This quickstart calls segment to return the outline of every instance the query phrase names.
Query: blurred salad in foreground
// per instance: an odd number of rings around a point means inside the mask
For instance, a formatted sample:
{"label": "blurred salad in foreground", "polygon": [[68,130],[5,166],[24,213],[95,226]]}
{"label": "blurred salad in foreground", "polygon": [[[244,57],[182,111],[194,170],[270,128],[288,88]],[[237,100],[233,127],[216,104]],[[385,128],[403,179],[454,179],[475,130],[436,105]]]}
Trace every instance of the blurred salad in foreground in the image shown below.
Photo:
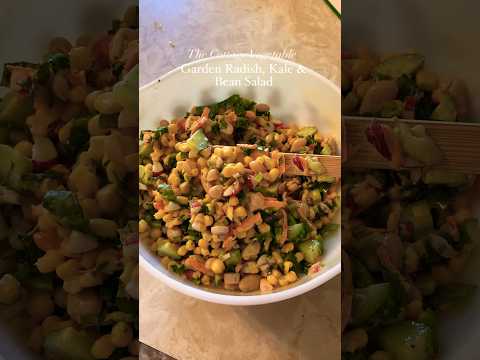
{"label": "blurred salad in foreground", "polygon": [[[367,127],[365,136],[383,157],[391,161],[394,168],[399,170],[411,158],[424,166],[410,171],[359,169],[344,169],[342,189],[345,200],[342,209],[342,360],[434,360],[443,349],[437,337],[439,312],[463,305],[475,294],[476,286],[459,282],[459,277],[480,236],[480,227],[472,209],[476,191],[475,176],[448,172],[434,167],[442,163],[443,155],[422,125],[395,122],[390,126],[374,121]],[[424,56],[414,53],[395,54],[380,58],[362,49],[354,56],[348,56],[342,63],[342,112],[347,115],[444,121],[467,121],[469,113],[468,92],[461,81],[443,80],[424,66]]]}
{"label": "blurred salad in foreground", "polygon": [[0,258],[0,315],[15,327],[31,349],[49,359],[89,360],[94,359],[136,359],[138,355],[138,282],[137,173],[138,153],[137,147],[138,121],[138,7],[127,8],[122,20],[114,20],[110,31],[100,34],[79,36],[73,43],[62,37],[52,38],[41,63],[18,62],[5,65],[1,82],[9,90],[0,103],[0,239],[2,243]]}
{"label": "blurred salad in foreground", "polygon": [[413,52],[398,53],[386,55],[381,57],[366,49],[362,48],[352,53],[342,55],[342,113],[346,115],[375,116],[385,118],[394,118],[445,121],[469,121],[470,100],[468,91],[463,81],[441,76],[430,70],[425,63],[425,57],[419,53]]}

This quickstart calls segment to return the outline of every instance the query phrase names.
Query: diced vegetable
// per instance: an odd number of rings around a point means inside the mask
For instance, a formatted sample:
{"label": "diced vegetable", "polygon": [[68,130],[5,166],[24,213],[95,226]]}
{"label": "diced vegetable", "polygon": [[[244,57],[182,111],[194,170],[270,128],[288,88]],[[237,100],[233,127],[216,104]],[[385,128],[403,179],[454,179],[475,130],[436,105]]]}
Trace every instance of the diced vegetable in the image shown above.
{"label": "diced vegetable", "polygon": [[60,191],[48,191],[45,195],[43,199],[42,205],[59,219],[62,224],[69,226],[75,229],[83,229],[88,224],[84,217],[82,209],[79,204],[78,201],[73,193],[69,191]]}
{"label": "diced vegetable", "polygon": [[[314,174],[318,174],[319,175],[325,173],[326,171],[324,167],[321,162],[320,162],[316,159],[308,157],[307,160],[308,167]],[[325,147],[322,150],[323,153],[323,150]]]}
{"label": "diced vegetable", "polygon": [[300,243],[298,246],[299,250],[303,253],[306,263],[307,261],[309,264],[313,264],[319,261],[323,251],[323,246],[322,241],[318,238],[310,240]]}
{"label": "diced vegetable", "polygon": [[174,191],[173,190],[170,186],[170,185],[162,183],[158,186],[158,190],[163,198],[166,200],[176,202],[177,200],[177,198]]}
{"label": "diced vegetable", "polygon": [[352,316],[351,321],[354,325],[363,323],[370,319],[376,312],[384,306],[391,294],[391,285],[388,283],[378,283],[367,287],[354,290],[352,305]]}
{"label": "diced vegetable", "polygon": [[395,360],[407,359],[414,360],[427,360],[432,359],[434,352],[434,339],[432,329],[425,324],[417,322],[411,322],[405,321],[393,325],[383,329],[379,335],[379,341],[382,348],[393,356]]}
{"label": "diced vegetable", "polygon": [[288,227],[288,240],[293,242],[297,242],[303,240],[304,240],[307,235],[308,231],[308,227],[306,224],[302,223],[298,223]]}
{"label": "diced vegetable", "polygon": [[443,156],[440,150],[431,138],[427,135],[424,126],[418,125],[410,129],[410,127],[406,124],[402,123],[395,126],[394,133],[399,137],[402,147],[406,154],[412,158],[422,162],[426,165],[433,165],[438,163],[442,160]]}
{"label": "diced vegetable", "polygon": [[225,265],[230,267],[235,266],[241,262],[241,251],[238,249],[237,249],[230,252],[230,257],[225,260]]}
{"label": "diced vegetable", "polygon": [[449,95],[445,95],[440,102],[433,112],[431,116],[431,120],[446,121],[456,121],[457,115],[455,104],[453,100]]}
{"label": "diced vegetable", "polygon": [[204,134],[202,129],[198,129],[187,141],[187,145],[188,144],[191,150],[200,151],[205,149],[210,145],[208,139]]}
{"label": "diced vegetable", "polygon": [[381,63],[374,69],[374,73],[378,76],[384,78],[391,78],[395,79],[405,75],[409,76],[416,72],[424,63],[424,56],[417,54],[404,54],[400,55],[394,56],[388,58]]}
{"label": "diced vegetable", "polygon": [[177,260],[181,258],[177,253],[178,247],[169,241],[167,241],[162,243],[157,247],[157,251],[159,255],[163,256],[167,256],[173,259]]}
{"label": "diced vegetable", "polygon": [[303,137],[307,137],[315,135],[316,131],[317,133],[317,128],[315,127],[303,127],[297,132],[297,136]]}

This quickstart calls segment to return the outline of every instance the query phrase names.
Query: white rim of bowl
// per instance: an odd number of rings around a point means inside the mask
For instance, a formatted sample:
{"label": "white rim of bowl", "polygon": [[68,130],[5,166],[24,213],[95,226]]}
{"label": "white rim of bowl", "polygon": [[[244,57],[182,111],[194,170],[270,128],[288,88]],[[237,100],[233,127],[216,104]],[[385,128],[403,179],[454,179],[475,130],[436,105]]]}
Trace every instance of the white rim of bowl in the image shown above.
{"label": "white rim of bowl", "polygon": [[[260,305],[278,302],[299,296],[312,290],[324,284],[337,275],[341,273],[341,262],[335,265],[331,268],[313,276],[310,280],[295,286],[280,290],[271,293],[251,295],[239,293],[238,295],[231,295],[213,292],[193,285],[188,285],[164,274],[156,269],[145,256],[145,252],[150,253],[140,242],[140,265],[153,276],[161,281],[170,288],[183,294],[197,299],[219,304],[239,306]],[[341,94],[339,87],[334,84],[328,79],[315,71],[303,65],[281,58],[264,55],[259,55],[238,53],[234,54],[209,57],[184,64],[168,72],[154,80],[139,88],[139,94],[144,91],[165,79],[181,71],[182,67],[187,67],[211,61],[221,60],[225,60],[233,58],[244,58],[269,60],[286,64],[292,66],[302,66],[308,74],[316,77],[326,84],[340,96]],[[163,266],[161,265],[158,260],[158,266]]]}

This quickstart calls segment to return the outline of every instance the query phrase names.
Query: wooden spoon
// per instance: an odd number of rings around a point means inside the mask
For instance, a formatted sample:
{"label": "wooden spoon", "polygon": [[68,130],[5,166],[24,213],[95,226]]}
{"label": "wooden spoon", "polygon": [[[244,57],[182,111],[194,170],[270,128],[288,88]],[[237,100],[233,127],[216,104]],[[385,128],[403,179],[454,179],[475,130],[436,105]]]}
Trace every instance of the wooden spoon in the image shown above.
{"label": "wooden spoon", "polygon": [[[425,127],[426,131],[443,153],[444,160],[434,167],[456,172],[471,174],[480,174],[480,124],[476,123],[446,122],[436,121],[383,119],[377,118],[343,116],[342,121],[344,133],[342,137],[348,148],[348,154],[344,155],[345,165],[351,167],[393,169],[392,163],[380,155],[373,145],[368,142],[365,133],[366,128],[374,121],[391,126],[396,122],[403,122],[412,126],[421,124]],[[406,162],[405,168],[422,168],[423,164],[411,160]]]}
{"label": "wooden spoon", "polygon": [[[285,174],[291,176],[303,176],[326,175],[331,176],[338,180],[341,178],[341,156],[325,155],[309,154],[287,153],[279,153],[284,157],[286,168]],[[309,159],[320,163],[323,171],[320,173],[315,173],[309,169],[308,164]],[[266,151],[267,150],[258,149],[257,145],[245,144],[237,144],[236,146],[243,148],[262,151]],[[235,146],[231,146],[215,145],[214,148],[234,148]]]}

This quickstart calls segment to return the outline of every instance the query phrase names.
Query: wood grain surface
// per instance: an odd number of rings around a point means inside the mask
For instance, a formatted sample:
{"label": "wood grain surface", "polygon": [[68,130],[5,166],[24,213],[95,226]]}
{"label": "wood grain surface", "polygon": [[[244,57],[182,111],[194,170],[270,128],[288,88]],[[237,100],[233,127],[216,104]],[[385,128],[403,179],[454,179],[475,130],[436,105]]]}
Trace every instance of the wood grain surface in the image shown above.
{"label": "wood grain surface", "polygon": [[[474,123],[463,123],[413,120],[401,120],[411,126],[422,124],[427,132],[438,146],[443,154],[444,159],[441,164],[435,165],[435,167],[457,172],[480,174],[480,124]],[[385,160],[371,144],[366,140],[365,131],[368,125],[373,121],[391,126],[394,126],[394,120],[367,118],[352,117],[344,116],[343,120],[345,124],[345,138],[348,146],[353,148],[353,154],[348,156],[347,162],[347,166],[358,167],[364,167],[390,169],[392,164]],[[413,165],[411,167],[417,167]]]}

